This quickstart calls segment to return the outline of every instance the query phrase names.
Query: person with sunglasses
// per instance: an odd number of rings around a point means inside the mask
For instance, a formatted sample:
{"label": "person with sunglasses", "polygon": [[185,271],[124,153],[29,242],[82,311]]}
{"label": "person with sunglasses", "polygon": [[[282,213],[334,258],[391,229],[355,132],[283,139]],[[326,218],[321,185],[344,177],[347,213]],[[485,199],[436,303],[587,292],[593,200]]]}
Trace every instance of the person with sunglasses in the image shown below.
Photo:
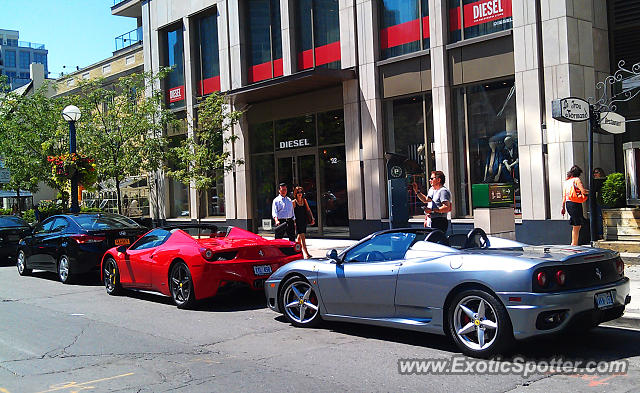
{"label": "person with sunglasses", "polygon": [[294,199],[293,201],[296,226],[297,241],[301,244],[303,255],[305,259],[311,258],[306,245],[306,231],[307,225],[315,225],[315,220],[311,210],[306,199],[304,197],[304,189],[300,186],[294,187]]}
{"label": "person with sunglasses", "polygon": [[447,215],[452,208],[450,191],[444,186],[445,176],[442,171],[432,171],[429,179],[431,186],[428,191],[427,196],[423,194],[416,183],[412,184],[414,192],[421,201],[426,204],[424,211],[426,215],[424,226],[440,230],[446,234],[449,226]]}

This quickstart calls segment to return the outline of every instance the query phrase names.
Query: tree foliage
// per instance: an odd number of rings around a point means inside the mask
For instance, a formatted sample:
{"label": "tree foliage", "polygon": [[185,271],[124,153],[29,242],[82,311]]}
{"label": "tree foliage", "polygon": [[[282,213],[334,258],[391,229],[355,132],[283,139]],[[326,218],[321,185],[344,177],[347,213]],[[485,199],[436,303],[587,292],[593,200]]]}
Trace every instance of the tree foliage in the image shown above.
{"label": "tree foliage", "polygon": [[224,149],[225,145],[233,143],[238,137],[231,132],[233,126],[238,123],[242,115],[241,111],[231,110],[223,95],[216,92],[206,97],[197,108],[197,123],[194,128],[194,135],[185,140],[178,146],[171,149],[171,156],[176,168],[169,171],[169,175],[185,185],[193,185],[198,193],[210,189],[227,172],[231,170],[237,165],[243,164],[243,160],[231,160],[230,148]]}
{"label": "tree foliage", "polygon": [[122,205],[120,191],[121,182],[127,177],[141,175],[161,167],[165,160],[166,140],[161,133],[172,120],[173,116],[164,106],[164,97],[161,91],[150,88],[159,80],[165,77],[169,70],[162,70],[156,74],[150,73],[132,74],[121,78],[114,84],[107,86],[103,79],[83,80],[79,81],[80,93],[73,98],[83,113],[78,126],[78,134],[84,145],[82,150],[96,161],[96,170],[99,181],[114,181],[117,193],[118,212],[122,213]]}
{"label": "tree foliage", "polygon": [[0,88],[5,93],[0,92],[0,151],[5,167],[11,172],[11,181],[7,184],[3,184],[1,188],[19,191],[20,189],[34,192],[38,190],[38,182],[43,181],[53,188],[62,191],[60,185],[55,183],[52,176],[51,167],[47,160],[48,156],[60,154],[68,148],[68,143],[66,123],[61,116],[62,109],[65,105],[65,98],[49,98],[46,94],[47,86],[46,84],[32,94],[24,96]]}
{"label": "tree foliage", "polygon": [[617,208],[625,206],[626,202],[626,187],[624,174],[620,173],[610,173],[607,177],[601,189],[601,201],[599,201],[602,205]]}

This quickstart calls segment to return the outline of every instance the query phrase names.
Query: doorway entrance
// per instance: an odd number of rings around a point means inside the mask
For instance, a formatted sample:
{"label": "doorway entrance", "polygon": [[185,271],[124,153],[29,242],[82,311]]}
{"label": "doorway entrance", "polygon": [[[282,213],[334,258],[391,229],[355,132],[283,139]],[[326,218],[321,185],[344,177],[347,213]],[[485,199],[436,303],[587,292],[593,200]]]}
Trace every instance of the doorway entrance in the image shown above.
{"label": "doorway entrance", "polygon": [[316,223],[313,226],[307,225],[307,234],[314,234],[322,235],[322,219],[318,215],[319,190],[317,186],[318,172],[317,153],[317,149],[306,149],[294,152],[289,151],[276,153],[276,157],[277,165],[276,169],[277,183],[286,183],[288,191],[292,199],[294,198],[293,191],[296,186],[301,186],[304,190],[304,197],[307,201],[315,219]]}

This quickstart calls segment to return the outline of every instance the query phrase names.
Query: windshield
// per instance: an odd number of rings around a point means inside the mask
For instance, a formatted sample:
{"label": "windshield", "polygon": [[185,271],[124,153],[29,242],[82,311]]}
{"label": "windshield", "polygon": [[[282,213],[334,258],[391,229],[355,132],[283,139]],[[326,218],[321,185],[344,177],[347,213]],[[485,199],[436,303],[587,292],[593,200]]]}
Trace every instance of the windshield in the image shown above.
{"label": "windshield", "polygon": [[86,230],[98,230],[121,229],[125,229],[142,228],[136,222],[126,217],[113,214],[97,214],[95,215],[79,215],[73,217],[74,221],[82,228]]}
{"label": "windshield", "polygon": [[0,228],[15,227],[25,227],[29,225],[22,219],[18,217],[14,216],[1,216],[0,219]]}

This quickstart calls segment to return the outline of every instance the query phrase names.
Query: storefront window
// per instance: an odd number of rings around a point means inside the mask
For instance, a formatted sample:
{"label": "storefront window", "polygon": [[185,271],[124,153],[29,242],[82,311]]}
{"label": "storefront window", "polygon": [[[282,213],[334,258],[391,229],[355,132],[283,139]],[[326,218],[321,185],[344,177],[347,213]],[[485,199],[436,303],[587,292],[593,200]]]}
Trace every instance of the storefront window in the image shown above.
{"label": "storefront window", "polygon": [[344,110],[337,110],[335,111],[325,112],[317,115],[318,127],[318,144],[320,145],[345,144],[344,119]]}
{"label": "storefront window", "polygon": [[268,122],[252,125],[251,124],[249,128],[250,136],[250,144],[252,153],[260,153],[273,152],[274,148],[273,122]]}
{"label": "storefront window", "polygon": [[198,96],[206,95],[216,91],[220,91],[220,69],[219,60],[218,37],[217,12],[212,13],[197,19],[197,44],[198,48],[197,61],[197,92]]}
{"label": "storefront window", "polygon": [[[455,139],[456,165],[458,169],[458,180],[455,194],[461,199],[457,200],[459,216],[472,216],[473,202],[470,194],[474,184],[501,183],[513,186],[515,213],[519,214],[520,198],[518,146],[514,80],[505,81],[479,84],[455,89],[453,96]],[[468,121],[465,123],[465,106]]]}
{"label": "storefront window", "polygon": [[339,227],[348,226],[348,212],[347,181],[345,151],[344,146],[341,146],[322,149],[320,153],[321,198],[321,209],[323,221],[325,227]]}
{"label": "storefront window", "polygon": [[212,187],[202,196],[206,198],[206,202],[201,204],[202,207],[206,208],[206,211],[202,212],[202,215],[211,216],[225,216],[225,206],[224,183],[224,170],[219,170],[215,175],[215,181]]}
{"label": "storefront window", "polygon": [[298,49],[298,70],[302,70],[317,67],[335,68],[339,69],[341,56],[340,49],[340,40],[338,0],[298,0],[297,5],[297,11],[298,21],[296,30]]}
{"label": "storefront window", "polygon": [[512,28],[512,0],[449,0],[449,20],[450,42],[455,42],[460,40],[472,38]]}
{"label": "storefront window", "polygon": [[310,114],[304,116],[276,121],[275,125],[276,135],[276,150],[284,150],[304,148],[315,146],[316,144],[315,128],[316,128],[314,115]]}
{"label": "storefront window", "polygon": [[280,11],[280,0],[248,0],[247,5],[248,15],[247,22],[247,32],[249,51],[249,73],[248,78],[250,83],[284,75],[283,74]]}
{"label": "storefront window", "polygon": [[[409,217],[423,216],[422,204],[413,191],[411,183],[416,183],[424,193],[428,189],[427,174],[436,169],[435,162],[435,153],[433,149],[433,125],[432,102],[430,94],[387,100],[384,105],[385,121],[385,152],[395,153],[406,157],[405,168],[407,173]],[[425,115],[428,122],[425,128]]]}
{"label": "storefront window", "polygon": [[174,67],[165,80],[165,84],[168,107],[171,108],[183,107],[185,103],[184,63],[183,27],[179,26],[165,32],[164,40],[166,44],[164,51],[164,58],[163,65],[169,67]]}
{"label": "storefront window", "polygon": [[380,42],[382,54],[382,58],[388,58],[430,48],[429,36],[428,0],[381,0],[381,21]]}
{"label": "storefront window", "polygon": [[[189,188],[184,184],[171,177],[168,179],[169,191],[169,197],[170,209],[169,216],[172,218],[187,218],[190,216],[189,205]],[[169,144],[169,148],[178,146],[186,140],[186,136],[185,134],[168,137]],[[171,170],[176,168],[176,164],[169,159],[168,166]]]}
{"label": "storefront window", "polygon": [[257,225],[262,231],[263,227],[262,220],[269,220],[271,223],[271,212],[272,200],[276,197],[275,167],[273,154],[257,155],[252,156],[252,176],[254,180],[254,194],[256,199],[254,201],[256,208],[256,217],[258,221]]}

